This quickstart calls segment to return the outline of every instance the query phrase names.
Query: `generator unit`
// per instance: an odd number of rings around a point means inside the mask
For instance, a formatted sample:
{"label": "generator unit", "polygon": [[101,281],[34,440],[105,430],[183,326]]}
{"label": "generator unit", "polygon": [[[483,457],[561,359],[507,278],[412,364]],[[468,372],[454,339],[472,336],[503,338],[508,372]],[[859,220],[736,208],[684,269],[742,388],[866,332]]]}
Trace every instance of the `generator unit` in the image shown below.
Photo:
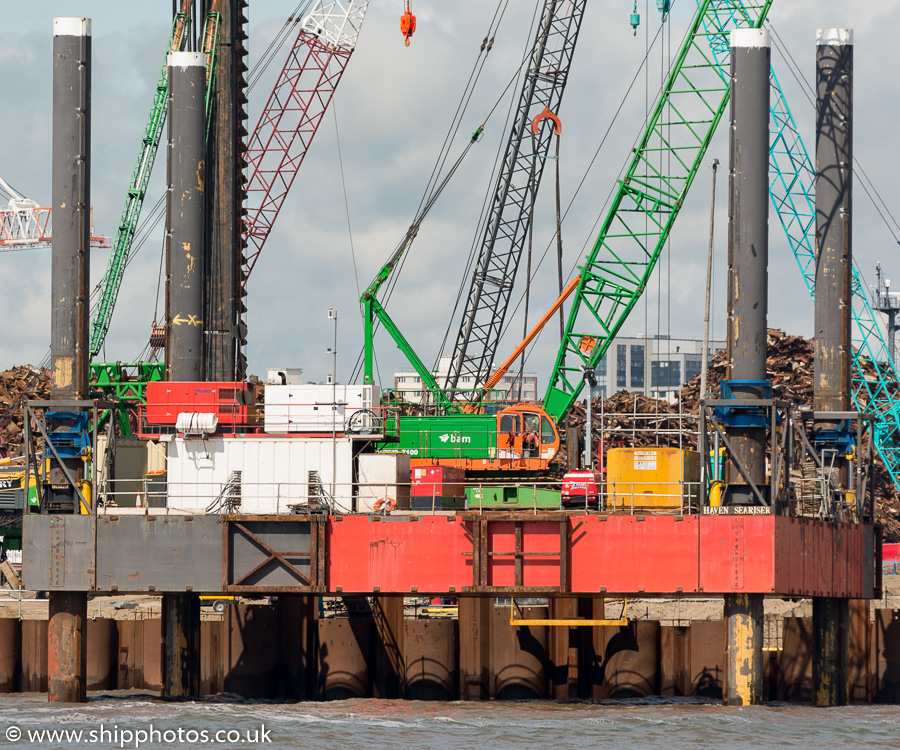
{"label": "generator unit", "polygon": [[[147,402],[144,412],[145,432],[152,435],[161,432],[174,432],[180,415],[210,415],[215,417],[214,432],[246,432],[255,430],[258,420],[255,384],[247,382],[181,382],[161,381],[148,383],[146,392]],[[182,418],[182,423],[193,421],[213,424],[210,420],[193,420]]]}

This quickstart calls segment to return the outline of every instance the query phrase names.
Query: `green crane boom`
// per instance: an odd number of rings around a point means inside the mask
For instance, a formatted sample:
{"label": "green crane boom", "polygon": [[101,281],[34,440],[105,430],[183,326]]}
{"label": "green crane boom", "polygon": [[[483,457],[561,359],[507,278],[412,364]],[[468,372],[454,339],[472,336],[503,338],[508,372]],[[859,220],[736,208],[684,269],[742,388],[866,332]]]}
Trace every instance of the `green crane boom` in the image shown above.
{"label": "green crane boom", "polygon": [[713,42],[727,47],[730,31],[737,28],[759,28],[764,21],[773,1],[743,2],[739,0],[703,0],[697,12],[618,188],[595,244],[586,257],[544,403],[547,412],[559,421],[579,397],[586,367],[594,370],[643,292],[729,100],[730,81],[709,49]]}

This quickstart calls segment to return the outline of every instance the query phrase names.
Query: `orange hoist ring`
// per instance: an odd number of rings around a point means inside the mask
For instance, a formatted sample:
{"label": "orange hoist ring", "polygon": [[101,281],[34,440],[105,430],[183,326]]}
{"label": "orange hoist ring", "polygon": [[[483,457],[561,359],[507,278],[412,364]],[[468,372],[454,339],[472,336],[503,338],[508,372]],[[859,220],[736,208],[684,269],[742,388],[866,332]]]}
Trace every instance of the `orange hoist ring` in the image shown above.
{"label": "orange hoist ring", "polygon": [[535,117],[532,122],[532,130],[534,134],[538,134],[541,122],[545,119],[550,119],[554,124],[554,135],[561,135],[562,126],[559,117],[555,114],[546,106],[544,110]]}
{"label": "orange hoist ring", "polygon": [[416,29],[416,17],[411,12],[409,3],[407,3],[405,13],[401,16],[400,27],[401,32],[405,38],[405,45],[409,47],[410,40]]}
{"label": "orange hoist ring", "polygon": [[382,512],[380,511],[390,512],[394,510],[396,506],[396,499],[389,497],[385,498],[379,498],[374,505],[375,512]]}

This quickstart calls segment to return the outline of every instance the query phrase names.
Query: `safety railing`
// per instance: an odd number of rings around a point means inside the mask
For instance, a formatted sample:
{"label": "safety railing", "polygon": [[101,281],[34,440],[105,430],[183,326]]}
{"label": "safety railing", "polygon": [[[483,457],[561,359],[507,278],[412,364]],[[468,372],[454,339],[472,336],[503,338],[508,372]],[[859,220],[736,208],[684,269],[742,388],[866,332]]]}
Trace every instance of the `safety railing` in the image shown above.
{"label": "safety railing", "polygon": [[698,513],[700,490],[699,482],[616,482],[603,486],[594,494],[563,499],[563,481],[503,483],[418,484],[411,482],[332,482],[329,476],[320,476],[318,471],[310,471],[307,481],[267,482],[246,482],[239,470],[212,481],[150,477],[141,480],[123,479],[106,481],[98,496],[100,513],[152,515],[175,514],[238,514],[262,515],[315,514],[390,514],[444,515],[460,512],[520,511],[534,514],[563,511],[630,515],[660,514],[683,515]]}

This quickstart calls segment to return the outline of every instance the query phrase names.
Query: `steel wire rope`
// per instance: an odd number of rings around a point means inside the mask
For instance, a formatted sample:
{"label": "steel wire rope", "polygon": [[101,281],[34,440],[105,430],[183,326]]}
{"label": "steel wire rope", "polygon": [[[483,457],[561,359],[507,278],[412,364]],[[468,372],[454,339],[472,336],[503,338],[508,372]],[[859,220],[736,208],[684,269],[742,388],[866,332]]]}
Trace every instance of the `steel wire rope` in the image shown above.
{"label": "steel wire rope", "polygon": [[[461,276],[454,305],[448,318],[448,323],[435,359],[435,367],[445,351],[451,331],[470,276],[468,270],[474,267],[492,207],[496,181],[499,173],[502,150],[497,150],[490,177],[486,184],[485,191],[479,217],[469,250],[469,254],[464,267],[468,271]],[[534,45],[528,41],[520,66],[505,88],[491,112],[492,114],[514,83],[518,83],[524,74],[526,64],[530,60]],[[532,39],[539,18],[540,2],[537,2],[526,40]],[[516,104],[515,98],[511,98],[502,132],[509,130]]]}
{"label": "steel wire rope", "polygon": [[276,55],[284,46],[290,37],[289,35],[292,25],[302,22],[304,16],[312,4],[314,0],[302,0],[297,6],[270,42],[268,46],[261,55],[259,61],[248,79],[245,91],[249,94],[274,60]]}
{"label": "steel wire rope", "polygon": [[[422,211],[422,206],[427,202],[430,191],[434,190],[437,178],[446,163],[450,148],[458,133],[464,116],[470,103],[498,30],[510,0],[499,0],[498,6],[481,47],[452,121],[441,147],[439,154],[419,204],[418,211]],[[400,272],[404,266],[408,256],[404,256],[388,283],[385,293],[385,304],[389,301],[398,281]],[[524,61],[482,123],[480,127],[483,128],[510,87],[518,78],[524,65]],[[502,14],[497,18],[501,3],[505,3]],[[490,34],[490,42],[485,43]]]}
{"label": "steel wire rope", "polygon": [[[624,108],[624,106],[641,74],[647,66],[649,55],[659,39],[663,28],[661,24],[652,42],[646,51],[601,140],[582,176],[562,216],[562,221],[566,219],[596,162],[603,147]],[[604,217],[610,201],[617,189],[622,177],[630,162],[630,155],[623,164],[581,248],[579,256],[570,268],[569,277],[575,271],[592,237],[596,236],[597,226]],[[524,295],[520,295],[511,315],[507,317],[501,336],[505,336],[514,317],[522,303]],[[537,263],[532,274],[536,276],[554,242],[555,237],[550,240]],[[649,121],[649,112],[645,117],[640,130],[632,143],[629,155],[633,153],[635,148]],[[543,329],[536,336],[524,354],[526,363],[543,333]]]}
{"label": "steel wire rope", "polygon": [[[468,153],[475,141],[471,139],[449,172],[412,223],[401,241],[396,247],[388,261],[388,265],[399,255],[407,250],[417,235],[422,222],[456,172]],[[363,352],[361,351],[352,371],[351,380],[356,378],[362,365]]]}
{"label": "steel wire rope", "polygon": [[[854,174],[863,178],[860,182],[864,191],[895,241],[899,244],[898,232],[900,232],[900,224],[886,203],[862,166],[858,158],[854,155]],[[775,40],[775,47],[781,57],[785,61],[792,76],[810,105],[815,108],[815,93],[811,85],[805,78],[798,64],[783,41],[772,23],[767,21],[769,27]],[[894,231],[881,209],[883,208],[898,231]],[[877,203],[870,192],[870,188],[878,198]],[[882,208],[878,208],[880,203]]]}
{"label": "steel wire rope", "polygon": [[[508,6],[509,0],[499,0],[498,5],[491,20],[487,33],[484,38],[478,55],[470,73],[459,102],[441,146],[438,157],[433,167],[418,207],[420,210],[446,161],[452,141],[456,138],[464,115],[472,96],[494,42],[494,38]],[[503,4],[503,11],[500,13],[500,4]]]}
{"label": "steel wire rope", "polygon": [[[358,269],[355,253],[347,190],[344,171],[341,145],[336,106],[336,97],[332,97],[331,107],[334,121],[336,142],[339,165],[339,169],[343,194],[349,241],[357,295],[358,300],[361,296]],[[337,372],[333,375],[337,379]]]}
{"label": "steel wire rope", "polygon": [[[452,137],[448,132],[437,160],[436,164],[446,164],[446,152],[449,153],[450,145],[458,132],[460,125],[484,66],[484,63],[499,29],[499,22],[503,19],[509,0],[500,0],[504,5],[504,10],[500,15],[495,28],[493,19],[497,19],[498,10],[494,14],[489,31],[494,30],[491,38],[487,45],[482,44],[475,66],[477,69],[483,52],[485,59],[480,62],[480,68],[474,76],[474,81],[471,73],[461,100],[466,105],[458,104],[457,113],[463,108],[458,118],[454,114],[454,119],[460,120],[455,127],[451,124]],[[404,244],[411,245],[425,216],[443,191],[465,156],[476,141],[474,136],[467,144],[461,155],[449,173],[439,185],[435,186],[434,182],[433,171],[419,204],[419,210],[403,239],[393,254],[397,253]],[[513,84],[517,80],[527,61],[526,56],[490,109],[478,129],[482,130],[491,118]],[[404,254],[387,284],[383,305],[388,304],[408,254]],[[353,371],[353,377],[356,377],[362,362],[363,352],[361,351]],[[375,331],[379,328],[376,321]]]}

